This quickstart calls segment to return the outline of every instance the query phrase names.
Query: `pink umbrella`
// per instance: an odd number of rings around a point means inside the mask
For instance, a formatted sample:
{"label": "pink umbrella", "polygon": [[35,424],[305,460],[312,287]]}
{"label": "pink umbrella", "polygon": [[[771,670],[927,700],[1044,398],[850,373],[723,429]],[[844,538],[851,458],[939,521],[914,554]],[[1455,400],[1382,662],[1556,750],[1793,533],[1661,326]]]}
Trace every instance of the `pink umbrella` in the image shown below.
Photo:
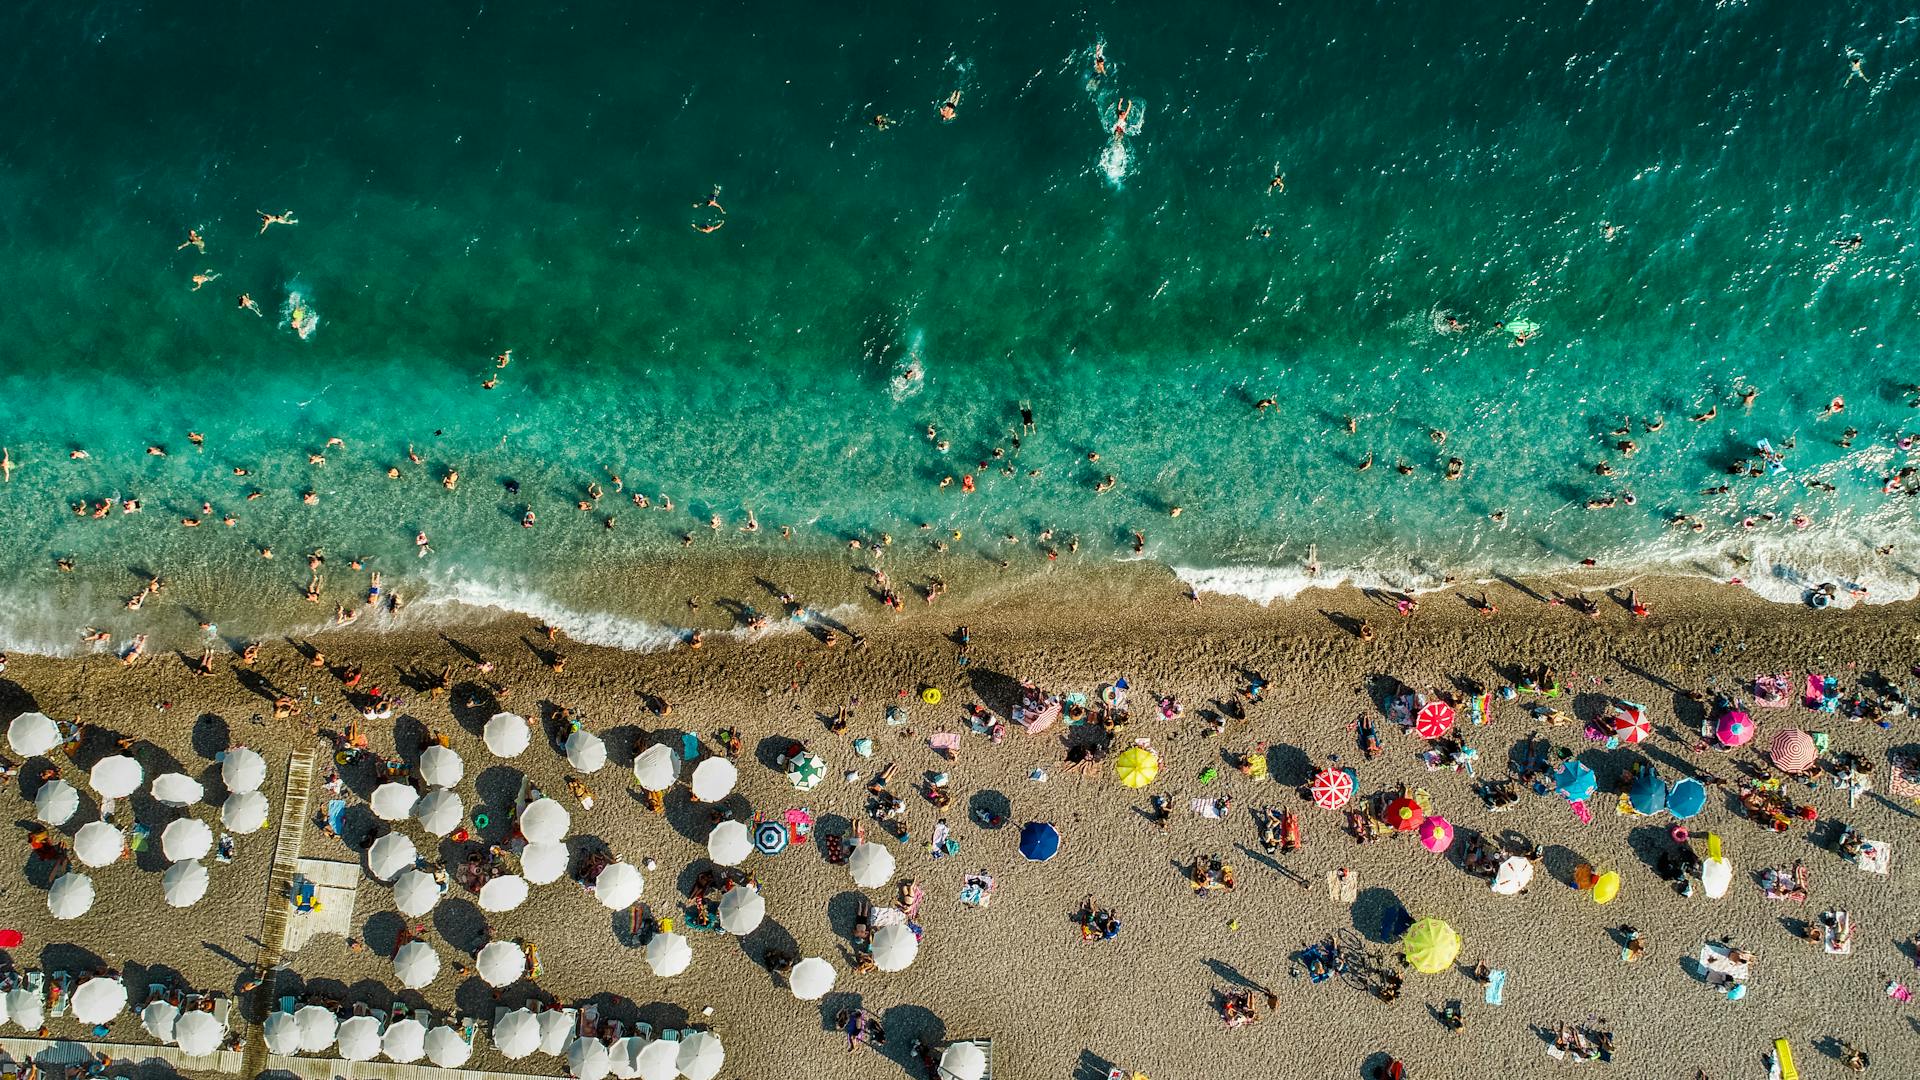
{"label": "pink umbrella", "polygon": [[1432,739],[1442,737],[1454,727],[1455,713],[1454,707],[1443,701],[1435,701],[1422,708],[1415,719],[1414,727],[1416,734],[1423,738]]}
{"label": "pink umbrella", "polygon": [[1817,757],[1817,749],[1811,736],[1803,730],[1789,729],[1775,734],[1770,745],[1770,757],[1774,764],[1785,772],[1796,774],[1803,772],[1813,764]]}
{"label": "pink umbrella", "polygon": [[1729,710],[1720,716],[1717,726],[1717,737],[1722,744],[1730,748],[1744,745],[1752,740],[1755,734],[1755,725],[1746,712],[1737,710]]}
{"label": "pink umbrella", "polygon": [[1329,810],[1338,810],[1344,807],[1353,796],[1354,784],[1352,776],[1346,771],[1329,767],[1315,776],[1310,785],[1309,790],[1313,801],[1316,805]]}
{"label": "pink umbrella", "polygon": [[1628,702],[1620,702],[1613,711],[1613,723],[1615,735],[1624,743],[1639,743],[1651,735],[1652,731],[1651,724],[1645,717],[1644,708],[1640,705]]}
{"label": "pink umbrella", "polygon": [[1444,817],[1431,816],[1424,819],[1419,830],[1421,844],[1429,851],[1437,853],[1444,852],[1449,846],[1455,834],[1451,825]]}

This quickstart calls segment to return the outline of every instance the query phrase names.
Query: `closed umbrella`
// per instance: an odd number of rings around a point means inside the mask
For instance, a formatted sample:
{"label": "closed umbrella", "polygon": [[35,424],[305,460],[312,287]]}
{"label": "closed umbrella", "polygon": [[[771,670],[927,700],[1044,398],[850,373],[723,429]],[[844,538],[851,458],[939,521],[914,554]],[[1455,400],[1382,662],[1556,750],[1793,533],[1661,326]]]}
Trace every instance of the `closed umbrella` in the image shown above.
{"label": "closed umbrella", "polygon": [[816,754],[810,751],[804,751],[789,758],[786,767],[786,777],[795,789],[810,790],[819,785],[825,775],[826,769],[824,761]]}
{"label": "closed umbrella", "polygon": [[1811,767],[1817,759],[1818,754],[1814,739],[1806,732],[1799,729],[1787,729],[1777,733],[1770,742],[1770,757],[1775,766],[1790,774],[1799,774]]}
{"label": "closed umbrella", "polygon": [[1739,710],[1727,710],[1718,717],[1716,724],[1716,734],[1719,741],[1725,746],[1730,748],[1744,745],[1752,740],[1756,732],[1756,726],[1746,712]]}
{"label": "closed umbrella", "polygon": [[81,863],[89,867],[103,867],[118,861],[126,847],[125,834],[119,829],[106,821],[93,821],[82,826],[74,836],[73,848],[74,854]]}
{"label": "closed umbrella", "polygon": [[17,756],[32,757],[48,753],[60,744],[61,738],[57,723],[43,713],[27,712],[15,717],[9,725],[7,734],[9,747]]}
{"label": "closed umbrella", "polygon": [[524,1057],[536,1051],[540,1044],[540,1030],[536,1016],[524,1007],[510,1012],[494,1026],[493,1040],[496,1047],[505,1058],[512,1060]]}
{"label": "closed umbrella", "polygon": [[1707,792],[1705,786],[1696,778],[1688,777],[1675,782],[1667,794],[1667,809],[1677,819],[1684,820],[1692,818],[1704,810],[1707,800]]}
{"label": "closed umbrella", "polygon": [[270,1014],[263,1023],[263,1036],[269,1053],[280,1055],[291,1055],[299,1052],[299,1025],[294,1013],[276,1011]]}
{"label": "closed umbrella", "polygon": [[477,955],[475,968],[481,978],[490,986],[505,987],[520,979],[526,970],[525,952],[519,944],[509,941],[494,941],[483,947]]}
{"label": "closed umbrella", "polygon": [[231,795],[258,790],[265,780],[266,766],[262,756],[253,750],[245,747],[236,747],[225,752],[221,772],[222,784]]}
{"label": "closed umbrella", "polygon": [[646,1040],[637,1036],[615,1039],[609,1046],[610,1072],[617,1080],[636,1080],[640,1076],[637,1066],[637,1056],[640,1050],[645,1044]]}
{"label": "closed umbrella", "polygon": [[1389,803],[1385,811],[1385,819],[1396,831],[1409,832],[1416,830],[1424,820],[1425,814],[1417,802],[1411,798],[1402,796]]}
{"label": "closed umbrella", "polygon": [[599,737],[583,729],[570,734],[565,745],[565,756],[572,767],[582,773],[591,774],[604,767],[607,759],[605,744]]}
{"label": "closed umbrella", "polygon": [[76,918],[86,913],[94,903],[94,887],[90,877],[69,871],[53,881],[48,892],[48,908],[54,919],[64,920]]}
{"label": "closed umbrella", "polygon": [[530,732],[526,719],[515,714],[502,712],[492,717],[485,726],[483,737],[488,750],[496,756],[505,759],[514,758],[524,751],[530,743]]}
{"label": "closed umbrella", "polygon": [[407,820],[419,798],[418,793],[408,784],[390,781],[382,784],[375,789],[369,800],[371,808],[376,817],[389,822]]}
{"label": "closed umbrella", "polygon": [[71,1005],[74,1017],[82,1023],[92,1025],[108,1024],[124,1010],[129,999],[125,983],[116,978],[93,977],[81,982],[72,994]]}
{"label": "closed umbrella", "polygon": [[614,862],[604,867],[596,877],[594,891],[596,898],[610,910],[624,910],[637,900],[642,892],[644,880],[638,868],[627,862]]}
{"label": "closed umbrella", "polygon": [[14,1023],[23,1030],[36,1031],[44,1024],[44,1005],[39,994],[22,988],[10,991],[6,994],[7,1012]]}
{"label": "closed umbrella", "polygon": [[512,910],[524,902],[528,894],[528,888],[526,880],[516,875],[503,875],[487,881],[480,890],[478,898],[480,907],[485,911],[496,912]]}
{"label": "closed umbrella", "polygon": [[818,1000],[831,990],[837,980],[837,971],[829,961],[815,956],[799,961],[789,972],[789,986],[796,999],[803,1001]]}
{"label": "closed umbrella", "polygon": [[737,769],[730,760],[718,757],[709,757],[696,766],[691,779],[691,786],[694,797],[700,801],[713,802],[725,798],[732,790],[737,779]]}
{"label": "closed umbrella", "polygon": [[416,847],[407,836],[397,833],[387,833],[375,839],[367,852],[367,873],[375,879],[384,882],[391,882],[403,871],[415,865],[418,856]]}
{"label": "closed umbrella", "polygon": [[434,788],[412,805],[412,815],[421,828],[431,835],[438,837],[446,836],[460,827],[465,811],[460,798],[456,793],[444,788]]}
{"label": "closed umbrella", "polygon": [[402,985],[409,989],[421,989],[429,985],[437,978],[441,965],[440,959],[432,947],[423,941],[415,940],[403,945],[396,953],[393,961],[396,976]]}
{"label": "closed umbrella", "polygon": [[224,826],[230,831],[237,834],[250,834],[264,828],[268,820],[269,804],[265,795],[257,790],[230,796],[221,806],[221,819]]}
{"label": "closed umbrella", "polygon": [[317,1053],[328,1049],[335,1042],[340,1024],[338,1018],[333,1011],[321,1005],[313,1004],[301,1007],[295,1014],[299,1029],[299,1049],[305,1053]]}
{"label": "closed umbrella", "polygon": [[1452,730],[1455,722],[1455,708],[1445,701],[1434,701],[1424,706],[1416,716],[1414,722],[1415,733],[1422,738],[1435,739],[1442,737]]}
{"label": "closed umbrella", "polygon": [[1049,823],[1029,822],[1023,826],[1019,842],[1019,850],[1022,856],[1030,861],[1045,862],[1054,857],[1060,846],[1060,837],[1056,828]]}
{"label": "closed umbrella", "polygon": [[881,928],[874,933],[872,939],[872,955],[877,968],[884,972],[896,972],[906,969],[917,956],[919,942],[911,927],[903,923],[895,923]]}
{"label": "closed umbrella", "polygon": [[[155,1039],[164,1044],[170,1044],[175,1040],[174,1029],[180,1011],[175,1005],[165,1000],[157,1000],[148,1004],[141,1012],[142,1027]],[[276,1013],[275,1016],[283,1016],[287,1014]]]}
{"label": "closed umbrella", "polygon": [[42,785],[37,791],[34,802],[36,819],[50,826],[64,825],[77,813],[79,806],[78,791],[65,781],[56,779]]}
{"label": "closed umbrella", "polygon": [[529,884],[548,884],[558,880],[565,874],[570,858],[568,850],[563,843],[529,843],[521,850],[521,874]]}
{"label": "closed umbrella", "polygon": [[1500,863],[1491,886],[1493,892],[1503,895],[1517,895],[1528,887],[1534,875],[1534,865],[1525,858],[1518,856],[1508,856]]}
{"label": "closed umbrella", "polygon": [[424,1042],[426,1057],[435,1065],[443,1068],[456,1069],[465,1065],[472,1052],[471,1044],[466,1041],[461,1032],[453,1028],[441,1025],[427,1032]]}
{"label": "closed umbrella", "polygon": [[171,862],[194,861],[203,858],[213,849],[213,837],[210,827],[204,822],[194,818],[182,818],[169,823],[162,834],[161,845],[163,856]]}
{"label": "closed umbrella", "polygon": [[570,831],[570,814],[560,803],[548,797],[542,797],[531,802],[522,812],[519,822],[520,833],[531,843],[556,843],[565,839]]}
{"label": "closed umbrella", "polygon": [[448,747],[433,743],[423,751],[419,760],[418,772],[422,781],[431,787],[451,788],[457,785],[464,775],[464,763],[460,756]]}
{"label": "closed umbrella", "polygon": [[381,1046],[381,1033],[378,1018],[368,1016],[352,1016],[340,1024],[337,1035],[338,1052],[341,1057],[349,1061],[359,1061],[370,1060],[379,1054]]}
{"label": "closed umbrella", "polygon": [[1652,730],[1650,722],[1646,719],[1644,706],[1630,702],[1622,701],[1617,703],[1612,713],[1614,734],[1624,743],[1640,743],[1651,735]]}
{"label": "closed umbrella", "polygon": [[442,895],[438,883],[431,874],[417,867],[407,867],[393,881],[394,907],[409,918],[421,916],[432,910]]}
{"label": "closed umbrella", "polygon": [[670,977],[683,973],[691,963],[692,955],[690,945],[685,937],[675,933],[655,933],[646,946],[646,962],[655,975]]}
{"label": "closed umbrella", "polygon": [[558,1055],[566,1052],[575,1035],[575,1027],[572,1016],[562,1010],[548,1010],[537,1015],[540,1034],[539,1052]]}
{"label": "closed umbrella", "polygon": [[1583,801],[1592,797],[1597,787],[1597,781],[1591,769],[1584,764],[1577,761],[1566,761],[1554,772],[1554,780],[1557,790],[1570,801]]}
{"label": "closed umbrella", "polygon": [[601,1080],[609,1073],[611,1064],[608,1048],[596,1038],[576,1038],[567,1050],[568,1072],[579,1080]]}
{"label": "closed umbrella", "polygon": [[425,1037],[428,1030],[418,1020],[408,1017],[391,1023],[381,1038],[381,1053],[394,1062],[405,1063],[419,1060],[425,1054]]}
{"label": "closed umbrella", "polygon": [[94,765],[89,776],[89,784],[101,798],[116,799],[130,795],[139,788],[144,778],[142,767],[133,757],[122,754],[103,758]]}
{"label": "closed umbrella", "polygon": [[719,904],[719,920],[724,930],[735,935],[744,935],[750,933],[761,924],[765,915],[765,901],[758,889],[746,886],[734,888],[723,895]]}
{"label": "closed umbrella", "polygon": [[973,1041],[951,1043],[944,1051],[938,1063],[937,1074],[940,1080],[983,1080],[987,1066],[986,1054]]}
{"label": "closed umbrella", "polygon": [[202,898],[208,890],[210,878],[205,864],[195,861],[191,862],[178,862],[170,865],[162,877],[162,892],[165,903],[172,907],[182,908],[191,906]]}
{"label": "closed umbrella", "polygon": [[157,776],[150,786],[151,795],[158,802],[169,807],[183,808],[197,804],[204,798],[204,786],[182,773],[173,772]]}
{"label": "closed umbrella", "polygon": [[1122,785],[1129,788],[1140,788],[1148,785],[1157,777],[1160,767],[1159,756],[1146,747],[1137,745],[1122,752],[1115,760],[1116,776]]}
{"label": "closed umbrella", "polygon": [[677,1066],[678,1042],[670,1040],[655,1040],[642,1046],[635,1060],[635,1069],[641,1080],[676,1080],[679,1074]]}
{"label": "closed umbrella", "polygon": [[724,1064],[725,1054],[719,1038],[710,1032],[700,1031],[682,1039],[675,1064],[686,1080],[714,1080]]}
{"label": "closed umbrella", "polygon": [[636,781],[644,790],[656,792],[664,791],[673,785],[678,775],[678,760],[671,747],[664,743],[658,743],[647,748],[636,757],[633,768]]}
{"label": "closed umbrella", "polygon": [[753,852],[752,836],[746,824],[738,821],[728,820],[720,823],[713,828],[708,841],[709,856],[714,862],[724,866],[737,865]]}
{"label": "closed umbrella", "polygon": [[1404,957],[1409,964],[1422,973],[1433,974],[1446,970],[1458,955],[1461,947],[1461,941],[1457,932],[1443,921],[1430,917],[1417,920],[1401,940]]}
{"label": "closed umbrella", "polygon": [[224,1033],[224,1027],[210,1011],[190,1010],[180,1015],[175,1024],[175,1041],[183,1053],[193,1057],[204,1057],[218,1052]]}
{"label": "closed umbrella", "polygon": [[856,846],[848,860],[848,868],[856,884],[865,888],[875,888],[883,886],[892,878],[895,868],[895,860],[891,852],[882,844],[875,842],[863,842]]}
{"label": "closed umbrella", "polygon": [[1444,852],[1451,843],[1454,836],[1454,829],[1444,817],[1436,816],[1425,817],[1419,829],[1420,843],[1428,850],[1435,853]]}

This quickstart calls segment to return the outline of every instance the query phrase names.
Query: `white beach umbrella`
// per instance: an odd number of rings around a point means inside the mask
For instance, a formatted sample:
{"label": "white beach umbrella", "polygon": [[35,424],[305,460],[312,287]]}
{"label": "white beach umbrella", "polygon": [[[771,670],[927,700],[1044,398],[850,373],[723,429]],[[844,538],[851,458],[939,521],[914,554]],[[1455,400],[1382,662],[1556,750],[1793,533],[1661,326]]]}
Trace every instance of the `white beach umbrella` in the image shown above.
{"label": "white beach umbrella", "polygon": [[483,947],[477,955],[475,967],[480,977],[490,986],[503,987],[510,985],[522,977],[526,969],[526,958],[522,946],[510,941],[494,941]]}
{"label": "white beach umbrella", "polygon": [[204,786],[184,773],[172,772],[160,775],[153,780],[149,790],[156,801],[169,807],[182,808],[198,804],[204,797]]}
{"label": "white beach umbrella", "polygon": [[226,751],[222,763],[221,774],[222,784],[231,795],[258,790],[266,778],[266,763],[260,754],[248,747],[235,747]]}
{"label": "white beach umbrella", "polygon": [[276,1011],[268,1016],[262,1025],[265,1042],[269,1053],[280,1055],[291,1055],[297,1053],[300,1047],[299,1024],[293,1013]]}
{"label": "white beach umbrella", "polygon": [[1500,863],[1491,886],[1493,892],[1503,895],[1516,895],[1529,885],[1534,875],[1534,867],[1530,861],[1520,856],[1509,856]]}
{"label": "white beach umbrella", "polygon": [[802,1001],[818,1000],[831,990],[837,980],[837,971],[829,961],[816,957],[800,960],[789,973],[789,986],[795,997]]}
{"label": "white beach umbrella", "polygon": [[45,1018],[43,1001],[38,993],[21,988],[10,991],[6,994],[7,1010],[10,1018],[19,1028],[30,1031],[37,1031],[44,1023]]}
{"label": "white beach umbrella", "polygon": [[485,726],[483,738],[488,750],[499,758],[508,759],[516,757],[526,749],[530,742],[530,732],[526,719],[515,714],[502,712],[492,717]]}
{"label": "white beach umbrella", "polygon": [[520,853],[522,875],[529,884],[548,884],[558,880],[565,874],[570,858],[568,850],[564,844],[547,842],[527,844]]}
{"label": "white beach umbrella", "polygon": [[74,990],[70,1002],[74,1018],[85,1024],[96,1025],[109,1023],[125,1009],[128,1001],[128,991],[124,982],[116,978],[92,977],[82,982]]}
{"label": "white beach umbrella", "polygon": [[610,910],[622,910],[633,904],[642,893],[644,880],[638,868],[626,862],[614,862],[603,868],[596,878],[594,891],[597,899]]}
{"label": "white beach umbrella", "polygon": [[525,879],[517,875],[502,875],[485,882],[478,895],[479,904],[483,911],[498,912],[513,910],[527,899],[528,887]]}
{"label": "white beach umbrella", "polygon": [[82,874],[68,872],[53,881],[48,893],[48,908],[54,919],[65,920],[79,917],[91,909],[94,901],[94,887],[90,878]]}
{"label": "white beach umbrella", "polygon": [[175,1041],[183,1053],[193,1057],[203,1057],[218,1052],[224,1033],[224,1027],[210,1011],[190,1010],[178,1016],[175,1025]]}
{"label": "white beach umbrella", "polygon": [[373,792],[369,801],[372,810],[376,817],[389,822],[407,820],[420,796],[410,785],[397,782],[387,782],[378,786]]}
{"label": "white beach umbrella", "polygon": [[607,1047],[596,1038],[578,1038],[573,1041],[567,1052],[569,1074],[581,1080],[602,1080],[610,1071],[610,1057]]}
{"label": "white beach umbrella", "polygon": [[43,713],[27,712],[15,717],[9,725],[7,734],[9,746],[14,753],[23,757],[31,757],[48,753],[60,744],[61,740],[57,723]]}
{"label": "white beach umbrella", "polygon": [[635,1069],[641,1080],[674,1080],[678,1077],[677,1058],[679,1043],[671,1040],[654,1040],[643,1045],[635,1058]]}
{"label": "white beach umbrella", "polygon": [[441,1024],[427,1032],[424,1042],[425,1055],[435,1065],[443,1068],[456,1069],[465,1065],[473,1049],[459,1030]]}
{"label": "white beach umbrella", "polygon": [[938,1065],[938,1074],[941,1080],[982,1080],[986,1072],[987,1064],[985,1053],[972,1041],[951,1043],[943,1052]]}
{"label": "white beach umbrella", "polygon": [[709,856],[715,863],[725,866],[734,866],[745,860],[753,851],[751,834],[747,824],[738,821],[729,820],[718,823],[711,831],[708,842]]}
{"label": "white beach umbrella", "polygon": [[606,765],[607,753],[603,739],[583,729],[572,732],[565,743],[565,754],[569,764],[582,773],[589,774],[596,772]]}
{"label": "white beach umbrella", "polygon": [[381,1039],[381,1053],[394,1062],[407,1063],[419,1060],[424,1055],[427,1030],[417,1019],[407,1017],[390,1024]]}
{"label": "white beach umbrella", "polygon": [[441,961],[434,949],[424,941],[415,940],[407,943],[397,950],[393,961],[396,976],[404,987],[410,989],[421,989],[429,985],[436,979],[441,967]]}
{"label": "white beach umbrella", "polygon": [[408,867],[395,878],[393,884],[394,903],[397,910],[406,916],[415,917],[422,916],[433,908],[442,896],[438,883],[431,874],[416,867]]}
{"label": "white beach umbrella", "polygon": [[180,1012],[176,1006],[165,1000],[157,1000],[148,1004],[141,1012],[142,1027],[155,1039],[164,1044],[171,1044],[174,1040],[175,1023]]}
{"label": "white beach umbrella", "polygon": [[384,882],[391,882],[402,872],[415,864],[418,856],[416,847],[407,836],[397,833],[387,833],[374,840],[367,853],[367,873],[375,879]]}
{"label": "white beach umbrella", "polygon": [[164,857],[171,862],[195,861],[205,857],[213,848],[213,838],[211,829],[205,822],[190,817],[173,820],[162,832],[161,847]]}
{"label": "white beach umbrella", "polygon": [[889,882],[894,874],[896,863],[891,851],[879,842],[864,842],[857,845],[848,859],[848,867],[856,884],[865,888],[875,888],[883,886]]}
{"label": "white beach umbrella", "polygon": [[412,815],[423,830],[436,837],[445,836],[458,829],[466,813],[460,797],[456,793],[444,788],[434,788],[412,805]]}
{"label": "white beach umbrella", "polygon": [[519,821],[520,831],[529,843],[555,843],[565,840],[570,830],[570,813],[560,804],[547,796],[532,801],[522,812]]}
{"label": "white beach umbrella", "polygon": [[610,1074],[618,1080],[636,1080],[640,1076],[637,1066],[637,1055],[647,1040],[634,1036],[614,1040],[609,1046]]}
{"label": "white beach umbrella", "polygon": [[182,908],[191,906],[202,898],[208,890],[210,880],[209,873],[204,864],[194,861],[173,863],[162,876],[162,897],[169,906]]}
{"label": "white beach umbrella", "polygon": [[41,786],[37,791],[34,802],[36,819],[50,826],[64,825],[77,813],[79,806],[78,791],[65,781],[56,779]]}
{"label": "white beach umbrella", "polygon": [[731,761],[720,757],[710,757],[700,762],[692,774],[691,785],[694,797],[702,801],[711,802],[725,798],[732,791],[737,779],[738,771]]}
{"label": "white beach umbrella", "polygon": [[692,953],[688,939],[676,933],[664,932],[654,934],[646,946],[646,962],[654,974],[664,977],[672,977],[684,972],[691,963]]}
{"label": "white beach umbrella", "polygon": [[658,743],[643,750],[634,761],[633,770],[636,781],[644,790],[656,792],[664,791],[674,784],[678,776],[679,762],[671,747],[663,743]]}
{"label": "white beach umbrella", "polygon": [[94,821],[81,826],[74,836],[73,851],[81,863],[89,867],[104,867],[119,860],[126,848],[125,833],[106,821]]}
{"label": "white beach umbrella", "polygon": [[764,918],[766,906],[765,901],[757,888],[742,886],[726,892],[719,902],[719,917],[722,927],[728,932],[735,935],[744,935],[750,933],[760,925]]}
{"label": "white beach umbrella", "polygon": [[381,1033],[379,1020],[371,1015],[350,1017],[340,1024],[337,1035],[338,1051],[341,1057],[349,1061],[369,1061],[381,1051]]}
{"label": "white beach umbrella", "polygon": [[116,799],[130,795],[139,788],[144,778],[143,770],[136,759],[123,754],[102,758],[93,767],[89,775],[89,784],[101,798]]}
{"label": "white beach umbrella", "polygon": [[565,1053],[574,1037],[575,1029],[574,1018],[565,1012],[557,1009],[549,1009],[538,1014],[538,1026],[540,1034],[539,1050],[544,1053],[557,1055]]}
{"label": "white beach umbrella", "polygon": [[266,796],[258,790],[230,796],[222,805],[220,813],[223,825],[231,832],[244,835],[259,831],[267,824],[270,807]]}
{"label": "white beach umbrella", "polygon": [[685,1038],[681,1041],[675,1065],[687,1080],[713,1080],[723,1066],[725,1058],[724,1049],[718,1037],[711,1032],[701,1031]]}
{"label": "white beach umbrella", "polygon": [[299,1029],[299,1048],[303,1053],[316,1053],[327,1050],[336,1040],[340,1024],[337,1015],[325,1006],[311,1004],[301,1007],[295,1014]]}
{"label": "white beach umbrella", "polygon": [[464,775],[464,763],[460,756],[448,747],[435,744],[430,746],[420,755],[418,771],[423,782],[432,787],[452,788],[458,784]]}
{"label": "white beach umbrella", "polygon": [[872,935],[872,955],[876,966],[883,972],[897,972],[905,969],[916,959],[919,943],[910,927],[902,922],[882,927]]}

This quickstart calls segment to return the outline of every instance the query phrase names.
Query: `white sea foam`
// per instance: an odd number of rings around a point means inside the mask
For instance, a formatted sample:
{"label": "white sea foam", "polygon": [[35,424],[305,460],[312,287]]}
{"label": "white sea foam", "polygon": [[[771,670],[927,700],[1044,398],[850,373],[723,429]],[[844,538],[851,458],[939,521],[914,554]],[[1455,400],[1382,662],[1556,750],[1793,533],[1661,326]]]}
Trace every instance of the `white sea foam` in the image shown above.
{"label": "white sea foam", "polygon": [[430,576],[426,594],[404,607],[399,617],[383,622],[380,628],[411,629],[473,622],[474,609],[526,616],[559,629],[570,639],[584,643],[639,651],[653,651],[672,647],[684,640],[685,632],[676,627],[602,611],[581,610],[560,601],[526,583],[503,576],[484,577],[447,573]]}

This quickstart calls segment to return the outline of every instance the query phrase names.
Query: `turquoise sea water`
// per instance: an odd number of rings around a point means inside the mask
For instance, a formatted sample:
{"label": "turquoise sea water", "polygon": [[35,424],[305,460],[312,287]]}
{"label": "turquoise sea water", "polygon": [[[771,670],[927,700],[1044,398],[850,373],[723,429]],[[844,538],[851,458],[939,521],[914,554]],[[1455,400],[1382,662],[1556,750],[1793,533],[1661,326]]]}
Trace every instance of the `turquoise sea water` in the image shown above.
{"label": "turquoise sea water", "polygon": [[[1323,572],[1418,586],[1447,574],[1526,573],[1575,563],[1742,573],[1786,600],[1827,576],[1871,583],[1875,597],[1912,594],[1913,504],[1881,488],[1904,463],[1920,291],[1914,282],[1920,21],[1897,4],[1718,3],[1562,6],[1521,3],[1227,5],[1202,18],[1168,5],[914,9],[900,5],[346,5],[220,13],[155,4],[17,5],[0,13],[10,122],[0,134],[0,437],[17,469],[0,496],[0,640],[67,648],[87,622],[135,633],[153,615],[118,610],[147,569],[178,582],[168,607],[246,626],[252,601],[298,595],[311,546],[332,553],[326,607],[366,590],[338,561],[363,554],[410,590],[503,604],[539,592],[583,610],[613,604],[592,579],[677,549],[683,532],[718,546],[820,549],[887,530],[904,546],[962,530],[948,557],[1038,555],[1043,527],[1082,564],[1145,552],[1205,587],[1265,597],[1297,589],[1312,552]],[[1792,445],[1777,476],[1724,477],[1760,438]],[[113,496],[141,498],[142,514],[79,520],[66,507]],[[319,318],[303,341],[281,310],[294,291]],[[300,222],[260,234],[256,212],[286,209]],[[1638,453],[1623,457],[1609,432],[1631,416]],[[608,492],[593,514],[572,507],[596,479]],[[1635,505],[1588,511],[1587,500],[1630,492]],[[1012,454],[1022,400],[1038,423]],[[1538,326],[1524,348],[1494,322]],[[174,250],[194,227],[207,251]],[[984,460],[972,494],[956,478]]]}

